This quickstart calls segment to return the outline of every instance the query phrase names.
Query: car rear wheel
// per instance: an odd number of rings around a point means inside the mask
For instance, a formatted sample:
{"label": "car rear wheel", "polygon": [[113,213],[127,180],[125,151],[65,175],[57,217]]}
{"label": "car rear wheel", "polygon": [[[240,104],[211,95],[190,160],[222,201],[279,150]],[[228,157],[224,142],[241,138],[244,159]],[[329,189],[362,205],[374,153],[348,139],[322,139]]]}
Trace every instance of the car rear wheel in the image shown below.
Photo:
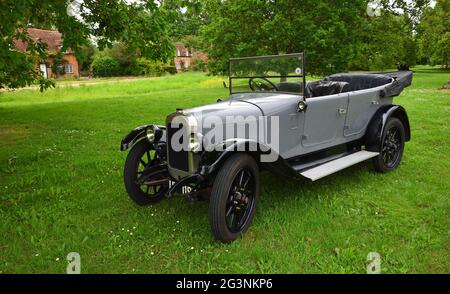
{"label": "car rear wheel", "polygon": [[259,196],[259,172],[258,167],[254,159],[249,154],[235,154],[227,160],[218,172],[213,185],[209,209],[210,225],[215,238],[221,242],[228,243],[233,241],[242,236],[248,229],[253,219],[257,201]]}
{"label": "car rear wheel", "polygon": [[159,202],[165,195],[168,189],[169,181],[162,173],[146,179],[142,183],[139,181],[141,177],[145,176],[145,171],[154,166],[161,163],[151,144],[145,140],[141,140],[133,146],[127,157],[124,169],[124,181],[127,192],[132,200],[138,205],[143,206]]}
{"label": "car rear wheel", "polygon": [[376,157],[373,160],[374,167],[377,172],[386,173],[391,171],[398,167],[402,159],[404,149],[405,141],[405,129],[401,121],[397,118],[389,118],[386,124],[381,137],[381,143],[379,149],[380,154]]}

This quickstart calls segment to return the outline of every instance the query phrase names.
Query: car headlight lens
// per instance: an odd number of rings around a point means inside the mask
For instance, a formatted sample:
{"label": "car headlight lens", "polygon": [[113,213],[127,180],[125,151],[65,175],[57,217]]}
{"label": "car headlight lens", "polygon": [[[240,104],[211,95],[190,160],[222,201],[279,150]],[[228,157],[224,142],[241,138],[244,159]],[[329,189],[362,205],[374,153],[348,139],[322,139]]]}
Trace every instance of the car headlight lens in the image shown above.
{"label": "car headlight lens", "polygon": [[147,138],[150,143],[154,143],[155,139],[155,135],[153,127],[149,127],[148,129],[147,127]]}
{"label": "car headlight lens", "polygon": [[157,143],[161,138],[163,134],[163,132],[159,127],[155,126],[149,126],[146,131],[146,135],[149,142],[152,143]]}
{"label": "car headlight lens", "polygon": [[202,145],[201,143],[203,135],[199,133],[191,133],[190,140],[189,148],[192,152],[197,153],[201,151]]}

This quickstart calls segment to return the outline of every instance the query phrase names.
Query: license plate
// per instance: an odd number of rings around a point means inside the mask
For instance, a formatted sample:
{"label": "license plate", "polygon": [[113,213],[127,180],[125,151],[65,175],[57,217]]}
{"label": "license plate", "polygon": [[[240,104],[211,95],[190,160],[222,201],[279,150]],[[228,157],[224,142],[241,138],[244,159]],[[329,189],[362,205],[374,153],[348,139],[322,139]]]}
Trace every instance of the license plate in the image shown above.
{"label": "license plate", "polygon": [[[186,195],[192,192],[192,187],[188,186],[183,186],[180,190],[181,194]],[[173,181],[169,181],[169,189],[173,187],[177,182]]]}

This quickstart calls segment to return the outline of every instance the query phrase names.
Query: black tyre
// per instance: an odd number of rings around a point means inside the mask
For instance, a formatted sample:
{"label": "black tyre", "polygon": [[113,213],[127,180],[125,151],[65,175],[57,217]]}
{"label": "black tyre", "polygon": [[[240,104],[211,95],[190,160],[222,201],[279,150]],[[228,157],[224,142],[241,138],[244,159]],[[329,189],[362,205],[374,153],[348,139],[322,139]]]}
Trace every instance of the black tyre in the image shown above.
{"label": "black tyre", "polygon": [[247,231],[252,221],[260,191],[260,183],[258,166],[253,158],[247,154],[235,154],[228,159],[218,172],[213,185],[209,209],[209,215],[211,228],[215,238],[220,241],[226,243],[234,241]]}
{"label": "black tyre", "polygon": [[398,167],[402,159],[404,149],[405,141],[405,129],[402,123],[399,119],[395,118],[389,118],[386,124],[381,137],[381,141],[379,149],[380,154],[372,160],[376,171],[382,173],[386,173],[391,171]]}
{"label": "black tyre", "polygon": [[143,174],[144,170],[156,164],[160,163],[157,153],[153,150],[152,146],[147,140],[142,140],[136,143],[129,153],[126,160],[124,170],[124,179],[126,190],[132,200],[137,204],[141,206],[144,206],[159,202],[165,195],[168,189],[168,182],[165,177],[160,175],[147,179],[143,184],[139,184],[138,180]]}

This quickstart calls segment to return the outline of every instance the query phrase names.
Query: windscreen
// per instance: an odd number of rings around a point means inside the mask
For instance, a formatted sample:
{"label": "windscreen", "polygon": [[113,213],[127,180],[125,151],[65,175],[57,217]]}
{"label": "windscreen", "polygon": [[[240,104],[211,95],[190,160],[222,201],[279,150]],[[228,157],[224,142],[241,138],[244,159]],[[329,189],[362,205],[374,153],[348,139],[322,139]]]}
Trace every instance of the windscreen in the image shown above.
{"label": "windscreen", "polygon": [[303,54],[291,54],[287,55],[254,57],[230,59],[230,94],[260,92],[273,92],[290,93],[303,95],[304,87],[303,88],[304,76]]}

